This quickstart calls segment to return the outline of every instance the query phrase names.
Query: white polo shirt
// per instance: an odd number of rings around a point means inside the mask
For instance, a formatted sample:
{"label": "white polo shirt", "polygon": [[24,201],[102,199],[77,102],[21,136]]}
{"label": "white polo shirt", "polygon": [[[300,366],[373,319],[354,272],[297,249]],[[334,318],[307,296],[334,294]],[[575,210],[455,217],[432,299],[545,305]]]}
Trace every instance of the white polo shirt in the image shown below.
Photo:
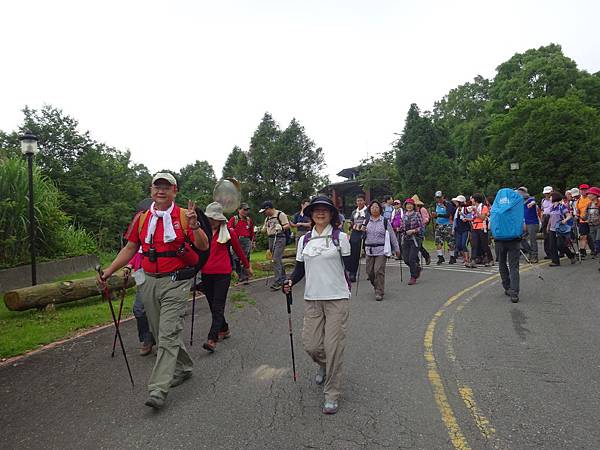
{"label": "white polo shirt", "polygon": [[[350,293],[344,273],[344,267],[338,249],[332,240],[331,236],[333,229],[329,224],[320,236],[313,227],[311,237],[306,247],[303,247],[304,239],[299,239],[297,251],[296,260],[305,264],[305,278],[306,276],[304,299],[309,300],[327,300],[350,299]],[[351,252],[350,242],[346,233],[340,232],[339,241],[342,256],[348,256]]]}

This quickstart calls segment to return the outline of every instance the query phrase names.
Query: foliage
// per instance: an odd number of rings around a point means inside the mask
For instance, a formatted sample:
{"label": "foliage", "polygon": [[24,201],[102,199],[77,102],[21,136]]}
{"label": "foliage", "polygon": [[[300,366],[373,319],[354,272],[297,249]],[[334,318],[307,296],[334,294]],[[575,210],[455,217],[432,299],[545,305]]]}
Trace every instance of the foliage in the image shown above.
{"label": "foliage", "polygon": [[[319,187],[327,183],[327,178],[322,174],[325,167],[323,150],[314,143],[307,135],[304,128],[296,119],[292,119],[287,128],[282,131],[269,113],[265,114],[251,139],[249,151],[245,152],[236,146],[229,155],[223,170],[223,176],[233,176],[241,181],[243,198],[251,205],[254,215],[262,202],[268,199],[274,201],[276,208],[289,212],[294,211],[302,199],[314,195]],[[263,218],[254,216],[256,222],[261,223]]]}
{"label": "foliage", "polygon": [[177,197],[178,203],[186,207],[188,199],[195,201],[198,205],[204,209],[207,204],[211,203],[213,198],[212,193],[216,183],[216,179],[213,167],[206,161],[202,161],[196,160],[195,163],[187,165],[180,170],[178,177],[178,193]]}

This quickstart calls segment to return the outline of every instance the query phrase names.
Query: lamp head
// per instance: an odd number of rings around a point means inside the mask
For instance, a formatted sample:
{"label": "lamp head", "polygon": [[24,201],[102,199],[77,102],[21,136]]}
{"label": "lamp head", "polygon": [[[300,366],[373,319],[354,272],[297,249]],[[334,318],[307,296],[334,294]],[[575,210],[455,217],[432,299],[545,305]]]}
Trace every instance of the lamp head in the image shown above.
{"label": "lamp head", "polygon": [[37,142],[38,140],[36,136],[27,129],[24,134],[20,137],[21,145],[21,151],[23,155],[34,155],[38,153],[38,149]]}

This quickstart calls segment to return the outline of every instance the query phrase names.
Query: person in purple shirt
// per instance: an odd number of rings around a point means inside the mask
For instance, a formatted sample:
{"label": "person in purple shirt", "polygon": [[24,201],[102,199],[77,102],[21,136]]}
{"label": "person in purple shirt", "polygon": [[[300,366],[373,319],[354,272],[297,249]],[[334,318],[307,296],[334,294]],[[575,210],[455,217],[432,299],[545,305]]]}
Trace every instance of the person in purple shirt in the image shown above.
{"label": "person in purple shirt", "polygon": [[544,241],[544,245],[545,259],[551,259],[550,238],[548,231],[548,227],[549,213],[552,207],[552,203],[551,196],[553,192],[553,188],[551,186],[547,186],[543,188],[543,193],[544,197],[541,202],[541,208],[542,216],[541,227],[543,235]]}
{"label": "person in purple shirt", "polygon": [[524,198],[524,218],[526,229],[526,233],[521,244],[524,252],[529,253],[529,259],[531,263],[538,263],[538,253],[537,234],[539,230],[539,214],[540,210],[534,197],[530,196],[526,187],[522,186],[517,189],[517,192]]}
{"label": "person in purple shirt", "polygon": [[375,291],[375,300],[380,301],[383,299],[385,282],[385,270],[387,258],[392,256],[392,252],[398,257],[400,257],[400,250],[397,239],[391,224],[387,219],[383,217],[383,207],[376,199],[369,204],[370,217],[366,222],[364,227],[365,233],[366,272],[369,280],[373,286]]}
{"label": "person in purple shirt", "polygon": [[548,232],[550,241],[550,254],[552,261],[549,266],[553,267],[560,266],[560,261],[559,254],[564,253],[570,259],[572,264],[576,263],[575,255],[567,245],[568,234],[561,233],[559,228],[561,224],[566,224],[573,218],[567,207],[562,202],[562,195],[556,191],[551,194],[552,205],[549,210],[548,228]]}

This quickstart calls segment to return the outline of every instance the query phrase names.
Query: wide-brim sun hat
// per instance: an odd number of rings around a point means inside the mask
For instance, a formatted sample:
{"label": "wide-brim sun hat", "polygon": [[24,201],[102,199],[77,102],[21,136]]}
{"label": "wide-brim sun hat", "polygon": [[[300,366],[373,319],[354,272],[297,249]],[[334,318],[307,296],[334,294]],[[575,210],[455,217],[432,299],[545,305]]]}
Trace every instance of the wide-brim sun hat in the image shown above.
{"label": "wide-brim sun hat", "polygon": [[577,188],[572,188],[570,192],[573,197],[578,196],[580,196],[580,190]]}
{"label": "wide-brim sun hat", "polygon": [[456,201],[458,202],[465,203],[466,201],[466,197],[462,195],[458,195],[458,196],[452,199],[452,201]]}
{"label": "wide-brim sun hat", "polygon": [[329,208],[332,215],[332,219],[337,220],[339,215],[339,213],[337,209],[334,205],[332,200],[328,197],[324,196],[316,196],[311,200],[309,205],[304,208],[304,214],[308,216],[312,216],[313,211],[316,206],[325,206]]}
{"label": "wide-brim sun hat", "polygon": [[424,206],[424,204],[420,199],[417,194],[416,194],[411,197],[415,202],[416,205],[419,206]]}
{"label": "wide-brim sun hat", "polygon": [[545,188],[544,186],[542,193],[544,194],[548,194],[553,192],[553,188],[550,186],[546,186]]}
{"label": "wide-brim sun hat", "polygon": [[223,213],[223,207],[220,203],[216,202],[212,202],[206,207],[205,214],[208,218],[221,222],[222,221],[227,221],[227,219]]}

